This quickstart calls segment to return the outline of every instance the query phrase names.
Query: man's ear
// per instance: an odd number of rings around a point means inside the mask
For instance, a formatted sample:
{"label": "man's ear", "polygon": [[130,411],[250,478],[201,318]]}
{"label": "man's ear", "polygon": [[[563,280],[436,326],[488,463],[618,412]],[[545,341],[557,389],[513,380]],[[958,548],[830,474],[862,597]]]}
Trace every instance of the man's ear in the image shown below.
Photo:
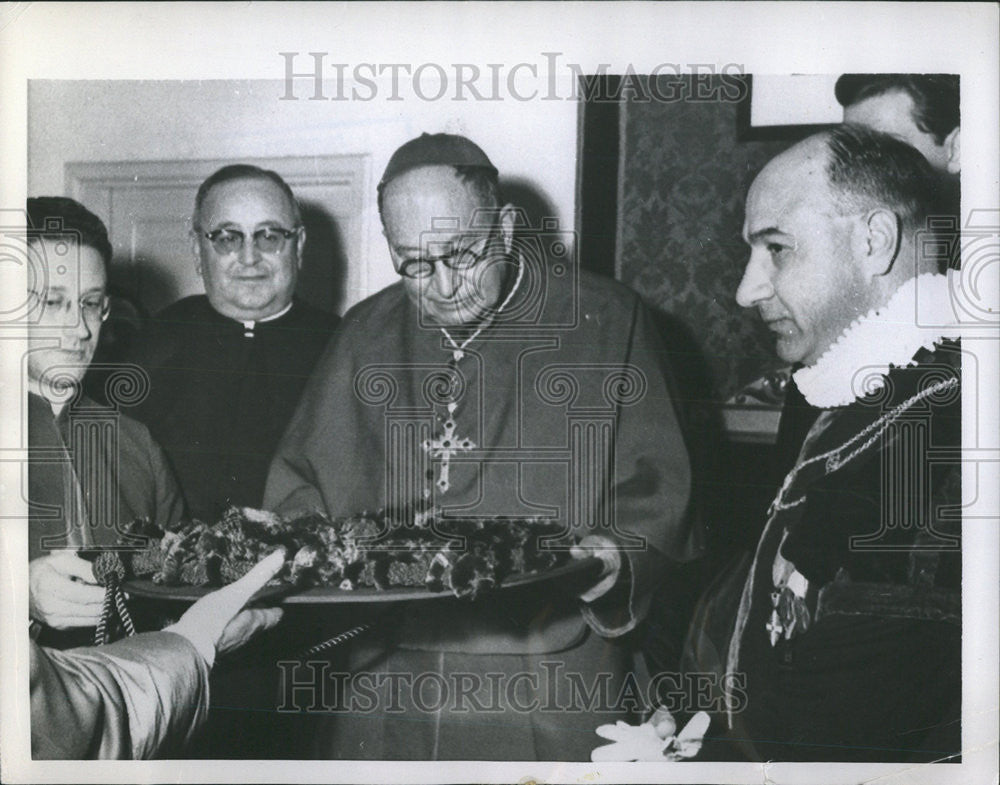
{"label": "man's ear", "polygon": [[899,253],[902,236],[900,219],[893,211],[879,208],[869,213],[866,222],[867,230],[863,252],[864,268],[867,275],[871,277],[886,275],[891,271]]}
{"label": "man's ear", "polygon": [[304,257],[303,253],[306,241],[306,229],[304,225],[299,228],[296,244],[297,268],[301,269]]}
{"label": "man's ear", "polygon": [[194,265],[196,273],[201,277],[203,276],[202,271],[202,263],[200,237],[196,231],[192,229],[189,234],[191,245],[191,250],[195,263]]}
{"label": "man's ear", "polygon": [[945,139],[943,145],[947,155],[946,167],[948,172],[952,174],[959,174],[961,170],[960,153],[960,126],[956,126],[948,135]]}
{"label": "man's ear", "polygon": [[501,207],[499,214],[499,225],[501,235],[504,241],[505,251],[509,253],[512,249],[516,224],[517,210],[512,204],[508,203]]}

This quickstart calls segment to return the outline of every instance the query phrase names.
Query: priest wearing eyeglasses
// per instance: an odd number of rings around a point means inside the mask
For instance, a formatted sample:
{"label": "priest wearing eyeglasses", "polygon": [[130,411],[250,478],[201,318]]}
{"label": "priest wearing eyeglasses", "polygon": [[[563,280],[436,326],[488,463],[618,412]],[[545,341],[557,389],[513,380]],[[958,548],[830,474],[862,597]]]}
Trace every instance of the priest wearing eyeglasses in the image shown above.
{"label": "priest wearing eyeglasses", "polygon": [[[466,517],[555,518],[581,541],[572,554],[598,556],[604,569],[574,590],[545,586],[509,599],[501,592],[472,603],[426,603],[353,644],[350,677],[333,711],[310,718],[316,731],[313,753],[323,758],[404,759],[587,760],[587,729],[595,721],[624,719],[641,707],[625,699],[635,654],[632,632],[645,616],[651,583],[672,563],[697,556],[700,541],[684,518],[689,489],[689,462],[668,390],[665,353],[635,292],[577,269],[565,233],[528,230],[515,207],[501,202],[496,169],[481,148],[462,136],[425,133],[394,152],[378,187],[378,203],[391,261],[401,280],[354,307],[317,366],[271,467],[264,506],[284,512],[319,509],[334,517],[385,508],[400,525],[412,525],[414,513],[433,507],[439,514]],[[351,691],[360,677],[376,688]]]}
{"label": "priest wearing eyeglasses", "polygon": [[[75,555],[78,550],[116,544],[122,526],[141,516],[164,529],[172,529],[184,514],[183,501],[164,455],[145,426],[107,406],[97,404],[82,394],[80,383],[91,362],[103,324],[108,315],[107,268],[112,250],[102,221],[73,199],[41,196],[27,201],[29,262],[29,333],[27,362],[29,461],[29,555],[30,613],[43,643],[60,646],[88,642],[101,614],[104,589],[96,585],[90,563]],[[109,378],[114,398],[129,397],[142,383],[125,369]]]}
{"label": "priest wearing eyeglasses", "polygon": [[224,167],[205,179],[197,192],[192,222],[191,245],[196,268],[204,283],[205,294],[186,297],[157,314],[141,333],[131,359],[146,370],[150,378],[149,396],[134,411],[168,452],[193,518],[213,523],[228,505],[260,507],[268,465],[313,366],[339,319],[294,297],[306,236],[297,202],[289,186],[277,173],[241,163]]}

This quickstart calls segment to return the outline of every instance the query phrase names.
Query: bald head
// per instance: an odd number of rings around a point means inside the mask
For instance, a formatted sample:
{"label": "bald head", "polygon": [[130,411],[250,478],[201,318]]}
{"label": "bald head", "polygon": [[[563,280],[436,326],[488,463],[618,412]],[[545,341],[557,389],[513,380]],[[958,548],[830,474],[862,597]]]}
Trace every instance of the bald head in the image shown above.
{"label": "bald head", "polygon": [[775,157],[763,168],[753,182],[748,193],[744,234],[751,237],[772,227],[763,225],[750,225],[751,216],[770,216],[775,218],[806,206],[810,207],[818,215],[833,216],[839,214],[836,195],[831,186],[827,172],[829,152],[825,137],[818,135],[809,138]]}
{"label": "bald head", "polygon": [[757,308],[764,322],[777,335],[777,354],[788,362],[815,363],[855,318],[885,303],[902,282],[920,272],[934,270],[934,264],[922,262],[917,254],[916,232],[928,214],[933,176],[927,163],[917,151],[892,137],[865,129],[844,126],[806,139],[770,161],[756,178],[748,195],[743,235],[752,252],[736,296],[740,306]]}
{"label": "bald head", "polygon": [[508,254],[511,248],[514,210],[510,205],[498,206],[493,193],[479,188],[452,165],[420,165],[395,176],[381,190],[383,227],[395,269],[403,276],[403,285],[409,297],[428,320],[445,326],[476,323],[495,311],[514,266]]}
{"label": "bald head", "polygon": [[845,125],[808,138],[773,159],[761,172],[753,185],[769,183],[787,173],[793,173],[792,184],[799,193],[806,189],[814,195],[824,194],[830,198],[838,214],[843,215],[875,209],[888,209],[895,213],[906,231],[910,233],[925,228],[927,217],[937,209],[937,186],[941,182],[924,157],[912,147],[890,135],[859,126]]}

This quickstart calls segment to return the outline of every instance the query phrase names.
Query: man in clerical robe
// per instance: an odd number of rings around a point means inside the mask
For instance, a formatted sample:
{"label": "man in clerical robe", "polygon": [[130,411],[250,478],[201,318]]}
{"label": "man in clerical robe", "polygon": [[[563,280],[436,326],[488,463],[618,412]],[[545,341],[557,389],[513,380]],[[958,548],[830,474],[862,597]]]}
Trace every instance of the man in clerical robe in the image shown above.
{"label": "man in clerical robe", "polygon": [[[148,396],[131,412],[147,426],[168,455],[192,517],[213,524],[230,505],[260,508],[270,461],[316,361],[339,320],[294,295],[306,240],[300,207],[290,187],[278,173],[243,163],[221,168],[203,181],[195,196],[191,236],[194,263],[206,293],[183,298],[153,317],[138,334],[131,360],[148,373]],[[213,709],[200,745],[190,751],[196,757],[271,757],[282,754],[273,702],[275,674],[269,663],[288,652],[278,634],[262,639],[237,662],[213,672]]]}
{"label": "man in clerical robe", "polygon": [[123,368],[108,377],[108,398],[118,406],[101,405],[83,395],[80,383],[89,366],[108,310],[107,269],[112,250],[101,219],[73,200],[59,196],[28,199],[31,322],[27,359],[27,413],[29,456],[29,557],[30,613],[43,643],[63,646],[88,642],[100,616],[104,592],[95,580],[90,562],[77,556],[78,551],[116,544],[125,525],[142,516],[163,529],[174,528],[185,512],[181,495],[163,453],[144,426],[118,411],[144,389],[135,369]]}
{"label": "man in clerical robe", "polygon": [[[597,554],[604,571],[576,590],[549,584],[508,598],[503,589],[472,604],[438,601],[416,605],[352,643],[350,676],[333,711],[307,718],[315,729],[314,752],[319,757],[381,759],[586,760],[594,722],[629,718],[642,709],[646,699],[635,668],[635,630],[645,615],[652,585],[672,563],[698,556],[701,541],[685,519],[690,468],[666,381],[666,357],[647,313],[634,291],[578,269],[566,233],[525,227],[517,209],[500,201],[497,171],[483,151],[464,136],[423,134],[395,151],[378,186],[379,206],[391,260],[402,280],[355,306],[320,360],[271,467],[264,506],[286,513],[314,509],[335,517],[385,508],[404,527],[420,509],[460,517],[546,517],[564,524],[563,548],[579,537],[574,556]],[[298,683],[310,673],[303,665],[291,677]]]}
{"label": "man in clerical robe", "polygon": [[118,411],[146,390],[137,368],[121,367],[106,376],[105,397],[115,405],[99,404],[84,395],[81,383],[93,357],[108,312],[107,271],[112,249],[102,220],[74,200],[62,197],[28,198],[29,328],[27,363],[29,566],[31,747],[33,758],[135,758],[166,754],[185,755],[208,709],[208,675],[218,655],[243,646],[257,633],[278,623],[281,609],[256,609],[237,614],[248,598],[281,568],[282,558],[273,557],[241,581],[206,597],[164,631],[141,633],[109,645],[91,646],[106,597],[89,559],[98,549],[121,545],[124,527],[140,516],[164,530],[175,529],[184,515],[184,504],[163,452],[143,425]]}
{"label": "man in clerical robe", "polygon": [[132,413],[146,424],[167,453],[193,518],[214,523],[229,504],[260,508],[269,463],[311,371],[339,319],[294,297],[306,236],[298,204],[289,186],[276,172],[238,163],[218,170],[202,183],[195,198],[191,242],[197,271],[204,282],[205,294],[186,297],[157,314],[141,331],[130,360],[143,368],[149,375],[149,394]]}
{"label": "man in clerical robe", "polygon": [[[742,307],[755,308],[776,338],[776,353],[785,362],[802,364],[793,376],[804,398],[818,413],[775,495],[754,554],[719,576],[700,603],[691,627],[684,668],[690,671],[724,673],[729,687],[720,692],[701,758],[764,761],[948,761],[960,754],[961,684],[961,327],[953,299],[957,273],[939,274],[928,224],[935,201],[932,167],[916,149],[885,133],[846,124],[811,137],[773,159],[756,178],[748,194],[743,232],[751,254],[735,298]],[[609,760],[627,749],[629,759],[663,760],[667,740],[643,731],[603,728],[600,734],[624,745],[594,751],[595,760]]]}

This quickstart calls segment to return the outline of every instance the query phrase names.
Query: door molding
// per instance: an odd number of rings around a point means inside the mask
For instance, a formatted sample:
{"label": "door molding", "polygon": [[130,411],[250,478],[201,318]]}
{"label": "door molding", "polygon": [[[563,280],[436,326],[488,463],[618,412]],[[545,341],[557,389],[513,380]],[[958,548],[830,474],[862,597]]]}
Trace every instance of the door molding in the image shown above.
{"label": "door molding", "polygon": [[[196,160],[150,160],[71,162],[65,164],[66,192],[100,216],[108,226],[114,248],[112,280],[139,298],[150,310],[156,310],[175,298],[196,292],[201,287],[191,270],[189,239],[190,217],[197,188],[211,172],[236,161],[229,159],[204,159]],[[370,156],[366,154],[240,158],[240,162],[275,171],[289,184],[303,208],[303,221],[307,229],[307,241],[298,289],[308,300],[329,310],[341,311],[345,291],[360,284],[363,236],[364,200],[368,187]],[[144,222],[149,223],[149,207],[162,201],[164,208],[154,249],[143,237]],[[129,208],[141,202],[145,214]],[[169,248],[162,248],[164,234],[170,238]]]}

